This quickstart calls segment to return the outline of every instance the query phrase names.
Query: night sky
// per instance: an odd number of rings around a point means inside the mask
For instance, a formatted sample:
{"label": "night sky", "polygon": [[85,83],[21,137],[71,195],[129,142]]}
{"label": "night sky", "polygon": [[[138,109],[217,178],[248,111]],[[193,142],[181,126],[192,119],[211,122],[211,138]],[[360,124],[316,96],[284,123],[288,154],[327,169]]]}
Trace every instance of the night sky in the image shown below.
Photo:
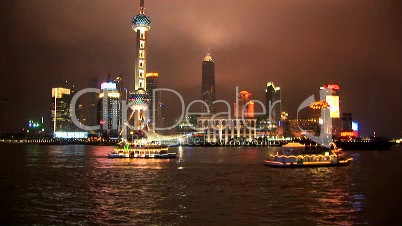
{"label": "night sky", "polygon": [[[401,136],[402,56],[402,13],[400,1],[374,0],[196,0],[145,0],[146,14],[150,16],[153,24],[148,36],[148,72],[155,71],[160,72],[160,87],[175,89],[181,93],[187,102],[201,98],[201,63],[209,48],[215,62],[217,98],[234,102],[236,86],[253,94],[253,98],[265,102],[265,83],[270,80],[281,87],[283,110],[289,112],[290,118],[295,118],[298,105],[311,94],[318,94],[319,87],[328,82],[338,83],[341,88],[341,112],[352,112],[354,119],[360,123],[362,135],[371,135],[374,130],[378,136]],[[109,72],[115,77],[121,74],[126,87],[131,90],[133,85],[135,46],[135,33],[131,27],[131,18],[138,13],[139,0],[13,0],[0,2],[2,40],[0,97],[8,97],[10,101],[9,108],[10,128],[16,130],[22,128],[29,118],[50,117],[51,88],[62,85],[65,79],[83,89],[87,86],[89,78],[98,76],[105,81]],[[180,111],[174,108],[178,102],[164,96],[166,118],[171,119]]]}

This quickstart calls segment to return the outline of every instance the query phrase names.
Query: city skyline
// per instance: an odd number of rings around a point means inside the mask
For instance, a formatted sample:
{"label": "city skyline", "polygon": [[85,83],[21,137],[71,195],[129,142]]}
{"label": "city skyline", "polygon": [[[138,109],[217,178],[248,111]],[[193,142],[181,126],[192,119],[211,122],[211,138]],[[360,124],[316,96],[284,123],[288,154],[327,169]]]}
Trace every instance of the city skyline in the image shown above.
{"label": "city skyline", "polygon": [[[185,97],[186,102],[198,99],[201,81],[200,61],[209,47],[216,63],[216,99],[224,99],[231,103],[236,98],[235,87],[250,91],[255,99],[264,101],[265,82],[272,81],[283,89],[283,110],[290,113],[289,117],[294,119],[298,105],[309,96],[316,93],[317,88],[326,83],[337,83],[342,87],[341,100],[341,112],[351,112],[361,126],[363,136],[375,131],[378,136],[400,136],[400,106],[392,108],[392,103],[401,103],[401,67],[397,64],[401,57],[401,45],[398,40],[401,36],[396,10],[382,3],[362,1],[357,1],[352,5],[343,2],[323,1],[313,5],[313,1],[300,1],[296,3],[289,1],[264,1],[243,9],[243,2],[212,1],[194,2],[174,1],[181,4],[180,14],[174,14],[175,5],[155,0],[146,2],[147,12],[155,22],[148,41],[150,43],[147,70],[161,72],[160,86],[177,90]],[[0,97],[9,98],[9,119],[16,122],[17,129],[23,127],[29,117],[47,116],[49,111],[47,102],[51,88],[66,80],[72,81],[79,88],[85,88],[89,78],[110,72],[114,74],[121,74],[124,86],[130,89],[133,79],[134,68],[132,63],[135,55],[133,45],[135,41],[129,21],[137,11],[139,1],[121,1],[119,5],[107,0],[96,3],[73,1],[49,2],[46,8],[41,8],[42,3],[31,1],[17,1],[6,3],[5,37],[6,48],[4,74],[12,74],[1,86]],[[165,109],[172,119],[175,115],[174,102],[164,98]],[[15,94],[10,94],[19,87],[22,91]],[[28,104],[24,92],[30,92]],[[242,17],[252,19],[243,22]],[[116,17],[103,16],[110,14]],[[214,7],[208,7],[210,2]]]}

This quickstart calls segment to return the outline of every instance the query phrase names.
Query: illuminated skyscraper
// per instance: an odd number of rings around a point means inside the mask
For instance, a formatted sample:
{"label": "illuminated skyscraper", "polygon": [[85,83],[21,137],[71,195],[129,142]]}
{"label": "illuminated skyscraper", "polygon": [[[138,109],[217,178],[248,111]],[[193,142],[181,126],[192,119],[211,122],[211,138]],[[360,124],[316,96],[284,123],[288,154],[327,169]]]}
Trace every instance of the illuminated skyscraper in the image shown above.
{"label": "illuminated skyscraper", "polygon": [[101,84],[101,91],[99,95],[98,104],[98,121],[101,126],[102,133],[110,136],[111,137],[117,137],[121,129],[121,120],[120,122],[121,116],[121,94],[117,88],[117,84],[109,80],[109,81]]}
{"label": "illuminated skyscraper", "polygon": [[268,82],[266,88],[266,103],[267,117],[271,117],[271,122],[272,126],[279,126],[280,124],[282,110],[281,97],[281,92],[280,87],[275,87],[273,83],[274,82]]}
{"label": "illuminated skyscraper", "polygon": [[132,22],[132,26],[133,30],[137,33],[136,54],[135,77],[135,91],[131,93],[128,97],[128,101],[132,110],[134,111],[134,128],[139,129],[141,125],[147,121],[145,112],[148,107],[149,103],[149,96],[146,90],[146,49],[147,45],[146,41],[147,37],[147,33],[151,27],[151,21],[149,17],[145,15],[144,0],[140,0],[140,7],[139,14],[133,17]]}
{"label": "illuminated skyscraper", "polygon": [[331,125],[332,123],[331,131],[332,129],[332,134],[335,136],[339,136],[341,131],[342,123],[340,119],[340,96],[339,98],[340,86],[337,84],[325,84],[322,88],[321,86],[319,90],[330,89],[330,95],[326,95],[324,100],[328,103],[330,112],[330,117],[332,120]]}
{"label": "illuminated skyscraper", "polygon": [[339,92],[340,88],[338,84],[326,84],[322,87],[320,87],[321,90],[326,89],[330,89],[331,91],[331,95],[327,95],[325,101],[329,104],[330,112],[330,117],[333,118],[340,118],[340,103]]}
{"label": "illuminated skyscraper", "polygon": [[52,88],[52,107],[51,114],[53,126],[52,124],[52,130],[54,134],[54,136],[56,136],[56,132],[69,132],[73,130],[73,126],[72,121],[70,115],[70,103],[72,98],[72,94],[71,89],[58,87],[59,88]]}
{"label": "illuminated skyscraper", "polygon": [[150,114],[149,117],[150,117],[148,121],[151,126],[152,130],[153,128],[154,130],[155,126],[159,128],[161,127],[161,119],[162,121],[161,113],[162,115],[161,108],[161,93],[158,91],[154,93],[154,89],[157,89],[159,86],[158,82],[159,78],[159,74],[157,73],[147,73],[146,75],[147,91],[150,97],[150,101],[149,110]]}
{"label": "illuminated skyscraper", "polygon": [[[211,114],[215,114],[215,109],[213,105],[213,103],[216,99],[215,94],[215,77],[214,62],[211,57],[209,52],[202,63],[202,80],[201,95],[201,99],[206,103],[209,108]],[[202,112],[207,115],[207,109],[205,105],[203,105],[202,108]]]}

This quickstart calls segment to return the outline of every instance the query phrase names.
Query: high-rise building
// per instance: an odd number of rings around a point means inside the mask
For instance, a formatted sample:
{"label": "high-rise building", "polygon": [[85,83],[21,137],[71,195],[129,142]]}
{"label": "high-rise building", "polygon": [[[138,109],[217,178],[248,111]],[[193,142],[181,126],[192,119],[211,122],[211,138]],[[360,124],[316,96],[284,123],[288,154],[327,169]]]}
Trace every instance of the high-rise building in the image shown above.
{"label": "high-rise building", "polygon": [[153,91],[159,87],[159,74],[154,72],[152,73],[147,73],[146,78],[147,87],[147,91],[150,97],[149,114],[149,118],[148,122],[152,129],[156,128],[161,128],[161,123],[160,121],[162,117],[161,107],[161,92],[159,91]]}
{"label": "high-rise building", "polygon": [[342,130],[345,131],[353,131],[352,126],[352,113],[343,113],[342,116]]}
{"label": "high-rise building", "polygon": [[273,83],[274,82],[268,82],[266,86],[266,103],[267,117],[270,122],[269,123],[273,126],[271,127],[276,127],[280,125],[281,115],[282,111],[281,96],[281,92],[280,87],[276,87]]}
{"label": "high-rise building", "polygon": [[[206,104],[209,108],[210,113],[213,114],[215,113],[215,108],[212,103],[216,100],[215,94],[216,96],[215,89],[215,73],[214,62],[211,57],[209,52],[202,63],[202,81],[201,94],[201,98]],[[207,109],[205,105],[203,105],[202,108],[202,112],[207,115]]]}
{"label": "high-rise building", "polygon": [[52,129],[54,136],[56,136],[56,132],[69,132],[74,130],[73,125],[70,114],[70,104],[72,97],[71,93],[72,95],[71,89],[58,87],[59,88],[52,88],[52,107],[51,114],[52,120],[53,126],[52,124]]}
{"label": "high-rise building", "polygon": [[330,117],[333,118],[340,118],[340,103],[339,92],[340,88],[338,84],[326,84],[322,87],[320,87],[321,90],[326,89],[330,89],[331,91],[331,95],[326,95],[325,100],[329,105],[330,111]]}
{"label": "high-rise building", "polygon": [[99,95],[98,104],[98,121],[101,126],[102,134],[106,134],[112,137],[118,137],[121,129],[121,95],[117,88],[117,84],[113,82],[109,81],[101,84],[101,91]]}
{"label": "high-rise building", "polygon": [[340,133],[340,137],[342,138],[349,137],[358,137],[358,133],[359,127],[357,122],[353,122],[352,119],[352,113],[343,113],[341,118],[342,120],[342,129]]}
{"label": "high-rise building", "polygon": [[244,117],[247,118],[253,118],[254,116],[254,102],[250,101],[251,99],[252,94],[246,91],[241,91],[238,95],[237,103],[234,103],[234,107],[235,111],[234,112],[234,116],[240,118]]}
{"label": "high-rise building", "polygon": [[[85,106],[84,106],[86,122],[85,123],[86,125],[91,126],[99,125],[99,121],[97,119],[97,108],[98,94],[96,93],[88,93],[87,96],[87,102]],[[88,88],[99,88],[99,79],[96,77],[92,78],[90,78],[88,84]]]}
{"label": "high-rise building", "polygon": [[146,44],[147,37],[147,33],[151,27],[151,21],[149,17],[145,15],[144,0],[140,0],[140,7],[139,14],[133,17],[132,22],[132,26],[133,30],[137,33],[137,37],[135,75],[135,87],[134,85],[135,91],[130,93],[128,97],[128,101],[132,110],[134,111],[134,117],[133,124],[134,128],[140,129],[141,125],[147,122],[145,111],[147,110],[149,103],[149,96],[147,92],[146,79],[146,58],[147,54],[146,52],[147,42]]}
{"label": "high-rise building", "polygon": [[340,91],[340,86],[337,84],[330,83],[332,84],[326,84],[322,87],[320,87],[320,90],[328,89],[330,90],[330,94],[325,96],[325,101],[328,103],[330,112],[330,117],[332,120],[331,124],[333,124],[331,128],[333,136],[339,136],[341,131],[342,123],[340,119],[340,99],[339,95]]}
{"label": "high-rise building", "polygon": [[114,82],[116,85],[117,92],[121,95],[119,95],[118,108],[118,128],[119,134],[122,130],[123,122],[122,108],[123,110],[122,100],[127,98],[122,96],[124,96],[123,90],[124,91],[123,85],[122,81],[121,76],[119,76],[114,79]]}

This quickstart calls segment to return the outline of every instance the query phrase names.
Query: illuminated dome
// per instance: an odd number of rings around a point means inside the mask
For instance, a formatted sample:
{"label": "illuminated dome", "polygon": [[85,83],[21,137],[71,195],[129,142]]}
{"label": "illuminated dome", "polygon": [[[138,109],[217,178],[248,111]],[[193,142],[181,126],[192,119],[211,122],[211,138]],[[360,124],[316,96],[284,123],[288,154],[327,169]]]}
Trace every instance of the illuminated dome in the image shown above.
{"label": "illuminated dome", "polygon": [[150,102],[150,98],[148,94],[145,90],[140,88],[132,93],[129,94],[128,99],[129,104],[131,109],[134,110],[146,110],[148,107]]}
{"label": "illuminated dome", "polygon": [[143,14],[139,14],[135,16],[134,16],[132,20],[132,27],[133,29],[137,27],[147,27],[145,28],[150,29],[151,25],[151,21],[149,17],[147,15]]}

